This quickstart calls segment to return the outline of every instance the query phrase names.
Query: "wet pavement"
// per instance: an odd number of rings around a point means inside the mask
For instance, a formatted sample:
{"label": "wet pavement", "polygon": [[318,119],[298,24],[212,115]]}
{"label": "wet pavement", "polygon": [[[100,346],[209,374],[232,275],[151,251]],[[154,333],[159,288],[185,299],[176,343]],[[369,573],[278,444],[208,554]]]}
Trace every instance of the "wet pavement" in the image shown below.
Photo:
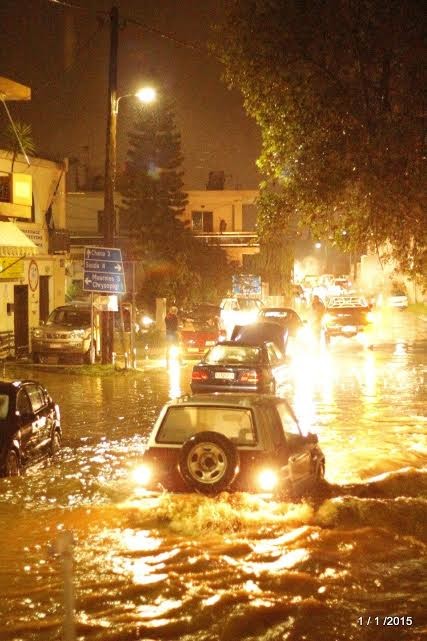
{"label": "wet pavement", "polygon": [[62,639],[63,605],[61,563],[51,550],[59,532],[70,529],[74,537],[74,582],[76,598],[77,638],[86,641],[123,641],[169,639],[175,641],[261,641],[420,640],[427,636],[425,564],[427,487],[426,380],[427,321],[407,313],[393,313],[379,322],[374,351],[352,341],[337,341],[329,351],[308,349],[290,364],[287,382],[280,391],[291,401],[304,426],[316,432],[325,455],[327,486],[322,500],[280,504],[247,494],[224,494],[214,500],[193,494],[146,497],[132,475],[142,453],[151,426],[165,400],[189,392],[190,364],[167,371],[161,359],[154,360],[137,372],[121,372],[102,378],[48,368],[6,365],[6,375],[38,379],[45,384],[60,406],[63,429],[63,449],[58,460],[29,471],[21,478],[1,479],[0,512],[3,539],[0,554],[0,639],[6,641],[50,641]]}

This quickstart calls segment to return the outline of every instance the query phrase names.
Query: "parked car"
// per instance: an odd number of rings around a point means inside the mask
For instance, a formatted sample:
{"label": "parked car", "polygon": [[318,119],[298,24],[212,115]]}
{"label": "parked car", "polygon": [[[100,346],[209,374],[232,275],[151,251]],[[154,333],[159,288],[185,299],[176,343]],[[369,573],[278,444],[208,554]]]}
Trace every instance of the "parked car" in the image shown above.
{"label": "parked car", "polygon": [[206,321],[202,322],[187,320],[182,323],[180,330],[182,353],[188,357],[196,357],[204,355],[207,351],[219,341],[221,333],[217,324],[213,321],[210,323]]}
{"label": "parked car", "polygon": [[224,341],[211,348],[200,362],[193,367],[191,382],[192,392],[257,391],[275,393],[277,385],[283,382],[286,372],[286,359],[273,342],[267,342],[260,344],[251,344],[237,343],[233,341]]}
{"label": "parked car", "polygon": [[287,329],[289,336],[296,337],[304,328],[304,323],[296,311],[287,307],[264,307],[259,313],[259,319],[262,320],[274,322],[279,324],[283,327]]}
{"label": "parked car", "polygon": [[[55,357],[59,361],[77,360],[82,362],[90,363],[91,334],[91,306],[86,302],[73,302],[56,308],[51,313],[46,322],[33,330],[32,335],[32,350],[33,360],[37,363],[47,363],[50,357]],[[94,316],[94,323],[93,346],[97,355],[100,350],[100,317],[95,309]],[[120,349],[121,343],[121,318],[119,313],[114,313],[114,332],[115,342]],[[131,327],[129,309],[123,309],[123,326],[125,335],[129,336]]]}
{"label": "parked car", "polygon": [[332,338],[340,336],[348,338],[356,337],[360,333],[367,332],[369,333],[372,328],[374,317],[370,306],[363,296],[350,295],[348,296],[333,296],[326,300],[326,312],[322,320],[322,329],[326,344],[329,345]]}
{"label": "parked car", "polygon": [[241,326],[237,325],[235,326],[231,335],[231,340],[238,343],[261,344],[267,342],[273,342],[280,351],[282,355],[286,354],[289,333],[287,329],[280,324],[269,320],[261,320],[253,324]]}
{"label": "parked car", "polygon": [[55,356],[59,359],[75,357],[90,363],[91,331],[91,311],[90,304],[74,302],[58,307],[52,311],[45,324],[33,330],[32,337],[32,352],[34,361],[40,363],[47,362],[49,356]]}
{"label": "parked car", "polygon": [[54,455],[60,449],[61,439],[60,411],[44,387],[35,381],[29,380],[22,381],[0,381],[0,476],[18,476],[25,467],[45,457]]}
{"label": "parked car", "polygon": [[221,326],[226,332],[227,338],[230,337],[235,325],[244,325],[252,323],[256,321],[259,312],[262,307],[262,301],[256,298],[242,297],[237,296],[223,299],[220,306],[221,309],[220,314]]}
{"label": "parked car", "polygon": [[214,394],[180,398],[168,402],[161,411],[151,432],[141,466],[137,471],[136,477],[146,489],[192,492],[213,495],[223,491],[244,491],[273,494],[277,496],[295,496],[321,482],[325,472],[325,457],[318,444],[318,435],[310,433],[304,435],[293,411],[285,399],[266,395],[232,395]]}

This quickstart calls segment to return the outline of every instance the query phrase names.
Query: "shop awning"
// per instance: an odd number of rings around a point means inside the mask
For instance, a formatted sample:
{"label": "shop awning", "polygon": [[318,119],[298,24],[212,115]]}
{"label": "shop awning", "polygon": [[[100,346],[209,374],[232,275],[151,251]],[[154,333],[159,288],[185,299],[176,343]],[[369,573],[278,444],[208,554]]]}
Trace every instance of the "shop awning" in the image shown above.
{"label": "shop awning", "polygon": [[0,222],[0,256],[31,256],[39,253],[39,249],[13,222]]}

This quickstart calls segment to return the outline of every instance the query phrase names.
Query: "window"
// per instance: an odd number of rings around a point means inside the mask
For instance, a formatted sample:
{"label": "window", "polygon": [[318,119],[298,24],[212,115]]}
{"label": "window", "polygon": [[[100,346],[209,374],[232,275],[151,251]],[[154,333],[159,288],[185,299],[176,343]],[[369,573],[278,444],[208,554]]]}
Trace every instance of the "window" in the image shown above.
{"label": "window", "polygon": [[2,420],[6,419],[8,414],[9,408],[9,395],[4,393],[0,393],[0,420]]}
{"label": "window", "polygon": [[45,401],[44,394],[41,388],[37,386],[33,385],[27,385],[26,390],[30,400],[33,413],[35,414],[45,405]]}
{"label": "window", "polygon": [[25,390],[23,389],[18,392],[17,401],[17,409],[20,413],[21,416],[27,416],[32,413],[32,409],[30,401]]}
{"label": "window", "polygon": [[222,434],[236,444],[243,445],[256,445],[256,436],[251,409],[239,408],[204,406],[200,407],[192,406],[184,407],[170,407],[158,433],[156,441],[162,443],[182,443],[194,434],[204,431],[214,431]]}
{"label": "window", "polygon": [[272,366],[276,365],[282,358],[282,356],[280,352],[276,346],[272,343],[267,343],[267,349],[269,361]]}
{"label": "window", "polygon": [[301,436],[301,432],[297,422],[289,406],[284,402],[279,402],[276,406],[280,419],[284,432],[288,435],[294,435]]}
{"label": "window", "polygon": [[213,232],[213,212],[209,211],[192,211],[192,228],[193,232],[198,233],[209,233]]}
{"label": "window", "polygon": [[261,356],[261,349],[257,347],[253,347],[226,345],[219,344],[213,347],[204,359],[207,364],[236,364],[255,365],[259,364]]}

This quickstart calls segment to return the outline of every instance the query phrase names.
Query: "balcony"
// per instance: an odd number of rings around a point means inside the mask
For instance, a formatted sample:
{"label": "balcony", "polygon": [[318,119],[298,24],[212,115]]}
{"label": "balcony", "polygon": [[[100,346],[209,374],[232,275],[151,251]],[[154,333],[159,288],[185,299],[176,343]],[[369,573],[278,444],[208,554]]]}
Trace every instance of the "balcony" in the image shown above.
{"label": "balcony", "polygon": [[49,229],[48,244],[48,251],[50,254],[67,253],[70,251],[70,234],[68,230],[62,229]]}
{"label": "balcony", "polygon": [[231,247],[259,247],[259,241],[256,233],[252,231],[233,231],[229,232],[218,233],[212,232],[193,232],[194,236],[203,242],[209,245],[218,245],[224,248]]}

